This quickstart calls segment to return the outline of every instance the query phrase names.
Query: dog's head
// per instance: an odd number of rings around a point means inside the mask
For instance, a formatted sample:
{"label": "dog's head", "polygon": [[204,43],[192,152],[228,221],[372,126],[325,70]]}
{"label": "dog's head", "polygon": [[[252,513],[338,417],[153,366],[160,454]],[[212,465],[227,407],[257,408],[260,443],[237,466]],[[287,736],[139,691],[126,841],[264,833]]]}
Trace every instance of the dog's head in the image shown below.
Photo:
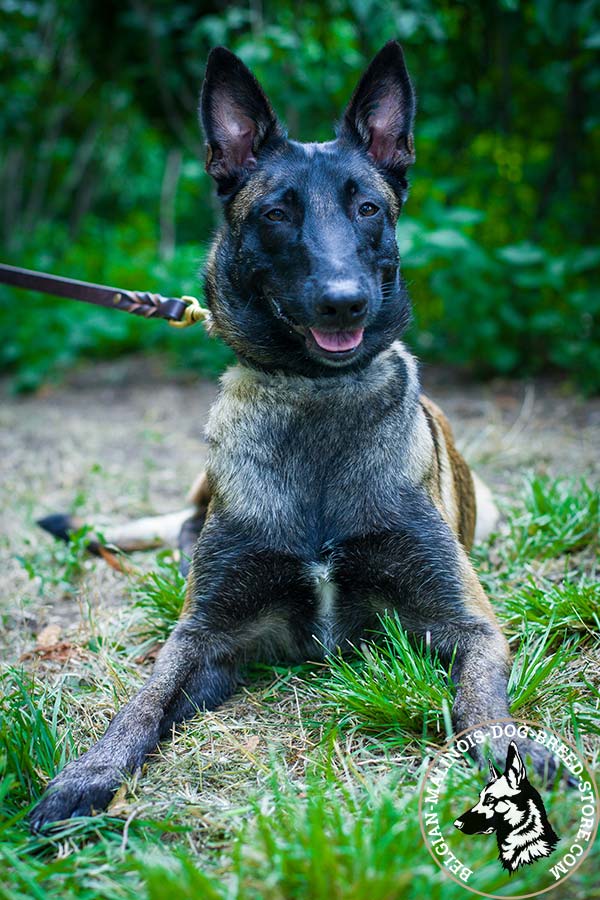
{"label": "dog's head", "polygon": [[400,276],[395,226],[407,192],[406,170],[414,161],[413,137],[414,95],[399,43],[389,42],[373,60],[357,86],[339,126],[336,139],[326,143],[304,144],[288,139],[258,82],[238,57],[222,47],[210,52],[201,99],[201,118],[208,144],[207,171],[213,176],[224,204],[225,224],[217,236],[206,267],[206,294],[216,330],[243,360],[261,368],[282,370],[312,377],[362,366],[401,335],[409,319],[409,303]]}
{"label": "dog's head", "polygon": [[491,761],[489,765],[491,778],[480,794],[478,803],[453,822],[454,826],[467,834],[483,833],[488,834],[506,826],[517,827],[527,812],[519,798],[527,784],[529,795],[533,792],[539,797],[537,791],[529,785],[524,765],[514,741],[510,742],[504,774],[496,769]]}

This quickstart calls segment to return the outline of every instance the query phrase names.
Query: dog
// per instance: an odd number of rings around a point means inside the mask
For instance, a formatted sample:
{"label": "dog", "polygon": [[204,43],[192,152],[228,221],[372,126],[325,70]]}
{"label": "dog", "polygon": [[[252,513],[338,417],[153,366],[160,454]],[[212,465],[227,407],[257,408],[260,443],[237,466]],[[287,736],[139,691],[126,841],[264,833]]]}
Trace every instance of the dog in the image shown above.
{"label": "dog", "polygon": [[532,863],[541,858],[549,856],[555,849],[559,839],[549,821],[540,794],[529,782],[525,766],[519,753],[516,743],[512,741],[509,746],[505,769],[503,773],[490,762],[491,779],[481,792],[478,803],[454,821],[453,825],[467,835],[496,833],[499,855],[502,866],[512,874],[521,866]]}
{"label": "dog", "polygon": [[[224,222],[212,245],[205,271],[205,293],[214,331],[232,347],[240,362],[225,374],[208,422],[209,459],[184,511],[104,532],[119,547],[131,549],[182,539],[191,557],[183,615],[160,653],[150,680],[117,715],[99,742],[57,775],[31,815],[32,829],[106,807],[126,773],[136,770],[173,726],[200,710],[216,708],[235,692],[240,667],[248,660],[300,661],[348,651],[379,624],[381,613],[395,611],[417,644],[427,641],[451,667],[457,690],[452,714],[456,730],[508,715],[507,682],[510,662],[508,645],[468,557],[477,517],[472,473],[456,449],[449,423],[435,404],[421,395],[417,363],[400,339],[409,321],[409,300],[401,275],[395,228],[407,194],[407,171],[415,160],[413,129],[415,97],[400,45],[392,40],[374,57],[359,82],[332,141],[320,144],[290,141],[258,82],[238,57],[222,47],[210,52],[201,97],[201,116],[207,143],[207,167],[223,203]],[[484,514],[495,515],[488,490],[479,483]],[[61,516],[46,525],[57,533],[68,531],[70,521]],[[508,746],[499,738],[492,750],[504,760]],[[544,764],[537,747],[521,745]]]}

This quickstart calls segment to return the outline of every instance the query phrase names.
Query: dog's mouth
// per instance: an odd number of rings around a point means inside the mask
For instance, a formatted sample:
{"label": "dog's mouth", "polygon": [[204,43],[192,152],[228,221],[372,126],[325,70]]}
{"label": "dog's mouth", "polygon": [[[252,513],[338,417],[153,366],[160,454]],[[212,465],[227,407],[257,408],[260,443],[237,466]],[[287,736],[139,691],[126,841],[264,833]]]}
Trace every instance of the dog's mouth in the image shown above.
{"label": "dog's mouth", "polygon": [[314,328],[307,328],[305,336],[307,347],[311,352],[316,353],[320,356],[331,361],[344,361],[354,355],[362,343],[365,329],[361,327],[353,330],[334,330],[330,331]]}
{"label": "dog's mouth", "polygon": [[365,327],[353,329],[326,329],[303,326],[282,309],[281,304],[274,298],[270,297],[269,300],[274,313],[290,329],[303,336],[308,352],[330,363],[343,363],[352,358],[358,351],[363,341]]}

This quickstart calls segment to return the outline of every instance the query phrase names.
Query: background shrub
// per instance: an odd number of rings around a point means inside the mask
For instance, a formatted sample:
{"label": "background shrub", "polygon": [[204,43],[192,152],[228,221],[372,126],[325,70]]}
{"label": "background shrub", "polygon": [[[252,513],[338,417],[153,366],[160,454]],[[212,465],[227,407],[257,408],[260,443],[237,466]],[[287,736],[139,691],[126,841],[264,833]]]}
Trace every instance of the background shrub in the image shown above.
{"label": "background shrub", "polygon": [[[567,373],[587,392],[600,388],[599,274],[597,157],[600,146],[600,122],[592,104],[600,86],[600,69],[593,62],[600,40],[596,4],[564,0],[500,1],[492,4],[423,0],[384,5],[371,0],[332,0],[303,4],[301,16],[292,0],[246,5],[159,0],[96,4],[89,0],[0,0],[2,77],[0,81],[0,238],[6,262],[126,287],[178,294],[199,291],[197,274],[218,215],[208,178],[203,173],[203,147],[196,120],[197,97],[209,48],[219,42],[232,47],[257,73],[294,138],[326,140],[368,58],[390,37],[401,38],[418,92],[417,157],[407,215],[400,220],[399,237],[416,314],[411,339],[421,357],[471,368],[476,374],[526,374],[555,369]],[[135,350],[168,350],[179,363],[206,373],[222,369],[228,353],[196,330],[185,336],[165,326],[0,288],[0,366],[13,374],[16,388],[32,389],[81,358],[104,357]]]}

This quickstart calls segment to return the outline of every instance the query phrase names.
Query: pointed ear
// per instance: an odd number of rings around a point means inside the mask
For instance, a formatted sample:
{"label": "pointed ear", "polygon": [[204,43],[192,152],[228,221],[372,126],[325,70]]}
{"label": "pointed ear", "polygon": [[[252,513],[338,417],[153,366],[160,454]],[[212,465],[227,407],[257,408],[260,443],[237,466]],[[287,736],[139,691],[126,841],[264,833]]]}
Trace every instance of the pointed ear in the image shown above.
{"label": "pointed ear", "polygon": [[501,776],[502,772],[497,769],[491,758],[488,758],[488,762],[491,781],[495,781],[499,777]]}
{"label": "pointed ear", "polygon": [[520,756],[516,743],[511,740],[507,754],[505,770],[504,774],[511,789],[516,789],[526,777],[526,770],[523,762]]}
{"label": "pointed ear", "polygon": [[362,144],[377,165],[400,174],[415,161],[414,141],[412,133],[415,109],[415,97],[400,44],[390,40],[374,58],[361,79],[351,99],[343,118],[338,137]]}
{"label": "pointed ear", "polygon": [[284,138],[285,134],[256,78],[238,57],[224,47],[216,47],[209,55],[200,103],[201,120],[207,141],[207,152],[206,169],[216,180],[221,194],[230,192],[257,164],[257,159],[261,151],[271,141]]}

